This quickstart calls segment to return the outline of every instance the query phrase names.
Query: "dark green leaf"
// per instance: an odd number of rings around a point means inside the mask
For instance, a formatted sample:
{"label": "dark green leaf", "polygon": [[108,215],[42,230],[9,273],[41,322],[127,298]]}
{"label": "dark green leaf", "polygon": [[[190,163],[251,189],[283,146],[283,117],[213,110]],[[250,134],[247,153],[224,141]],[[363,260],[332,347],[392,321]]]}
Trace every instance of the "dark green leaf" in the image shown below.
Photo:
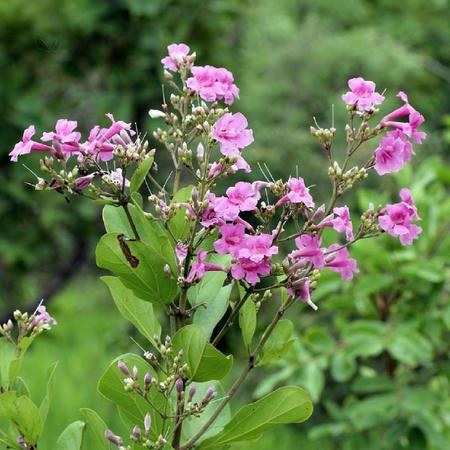
{"label": "dark green leaf", "polygon": [[140,162],[133,174],[130,181],[130,192],[132,193],[138,191],[145,179],[152,165],[154,160],[154,156],[148,156],[141,162]]}

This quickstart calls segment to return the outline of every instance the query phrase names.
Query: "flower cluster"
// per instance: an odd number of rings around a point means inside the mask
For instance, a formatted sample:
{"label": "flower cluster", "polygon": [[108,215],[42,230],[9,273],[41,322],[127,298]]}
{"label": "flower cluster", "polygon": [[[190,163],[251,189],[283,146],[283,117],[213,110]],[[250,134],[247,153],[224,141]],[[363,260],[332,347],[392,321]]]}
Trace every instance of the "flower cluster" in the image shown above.
{"label": "flower cluster", "polygon": [[[253,288],[265,277],[277,276],[277,286],[286,288],[290,294],[316,307],[310,298],[323,268],[338,272],[344,280],[351,280],[358,270],[356,261],[350,257],[350,247],[361,238],[371,237],[384,232],[399,237],[402,244],[410,244],[422,230],[414,224],[419,218],[408,189],[400,192],[402,202],[364,211],[359,226],[354,229],[348,206],[338,206],[338,199],[349,189],[366,178],[372,168],[380,175],[399,171],[413,157],[413,144],[420,144],[427,135],[418,129],[424,122],[423,116],[411,106],[405,92],[397,95],[405,104],[371,125],[385,98],[377,92],[375,84],[360,77],[349,79],[349,91],[342,96],[350,117],[346,130],[348,148],[344,163],[339,163],[333,159],[332,145],[337,129],[310,128],[312,133],[323,147],[330,163],[328,172],[334,189],[328,206],[316,206],[311,189],[301,176],[290,176],[286,181],[274,180],[270,173],[264,174],[265,180],[251,182],[239,181],[231,185],[221,194],[215,190],[218,180],[233,174],[239,169],[250,173],[251,167],[241,154],[255,139],[246,117],[240,112],[231,113],[228,108],[240,95],[233,76],[227,69],[195,65],[196,56],[185,43],[168,45],[168,54],[161,61],[166,70],[165,77],[174,89],[169,102],[149,111],[151,118],[157,120],[163,119],[167,126],[155,130],[152,135],[170,155],[174,165],[173,193],[169,193],[165,184],[156,180],[157,164],[150,164],[152,175],[147,176],[156,189],[148,198],[154,209],[154,219],[159,220],[173,241],[177,263],[177,272],[167,264],[167,274],[177,280],[182,290],[200,282],[208,271],[226,272],[228,281],[235,280],[248,288]],[[40,166],[53,177],[50,183],[40,181],[39,185],[79,194],[89,187],[91,198],[100,198],[118,206],[125,206],[131,200],[126,191],[130,184],[127,178],[129,166],[137,168],[148,158],[154,158],[155,152],[133,132],[129,123],[115,120],[112,115],[108,115],[112,123],[108,128],[93,127],[86,142],[82,142],[76,122],[64,119],[58,120],[54,131],[42,133],[41,142],[34,141],[35,127],[31,126],[25,130],[23,137],[10,154],[12,160],[32,151],[46,151],[53,157],[43,159]],[[362,167],[349,167],[350,159],[361,145],[376,138],[380,141],[373,154]],[[170,200],[180,188],[180,181],[183,173],[193,180],[191,195],[182,202]],[[184,210],[189,236],[180,238],[172,233],[172,221]],[[76,156],[76,166],[72,171],[55,169],[53,158],[65,162],[72,156]],[[341,235],[330,246],[323,245],[323,236],[330,228]],[[296,245],[285,258],[278,259],[284,242]],[[227,255],[226,263],[217,264],[215,255]],[[102,188],[92,185],[95,179],[101,180]],[[215,239],[209,246],[205,244],[210,235]],[[106,163],[111,160],[115,163],[112,171]]]}

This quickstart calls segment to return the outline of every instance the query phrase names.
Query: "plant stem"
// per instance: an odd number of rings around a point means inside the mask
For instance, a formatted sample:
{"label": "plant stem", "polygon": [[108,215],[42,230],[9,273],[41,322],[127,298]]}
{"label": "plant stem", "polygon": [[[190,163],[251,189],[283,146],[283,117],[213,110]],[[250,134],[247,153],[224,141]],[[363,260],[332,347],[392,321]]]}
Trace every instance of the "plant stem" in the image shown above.
{"label": "plant stem", "polygon": [[123,205],[122,206],[126,214],[128,220],[133,232],[134,236],[137,241],[139,241],[141,240],[135,224],[129,210],[128,203],[123,203]]}
{"label": "plant stem", "polygon": [[255,366],[255,362],[257,357],[274,330],[276,326],[286,311],[292,304],[295,300],[292,298],[282,305],[266,329],[261,338],[254,351],[250,353],[247,364],[237,380],[234,383],[228,392],[214,412],[205,424],[201,427],[199,431],[190,438],[179,450],[188,450],[193,447],[200,437],[207,431],[236,393],[246,379],[248,375]]}

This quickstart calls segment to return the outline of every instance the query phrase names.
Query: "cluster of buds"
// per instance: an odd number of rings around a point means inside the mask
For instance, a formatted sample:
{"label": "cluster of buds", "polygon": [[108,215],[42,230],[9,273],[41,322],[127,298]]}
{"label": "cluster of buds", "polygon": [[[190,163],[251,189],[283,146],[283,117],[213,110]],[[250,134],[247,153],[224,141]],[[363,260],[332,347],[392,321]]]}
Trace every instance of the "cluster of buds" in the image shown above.
{"label": "cluster of buds", "polygon": [[138,136],[134,141],[127,130],[122,130],[119,134],[113,137],[112,141],[115,147],[113,153],[117,159],[123,166],[127,166],[137,162],[138,164],[148,157],[153,157],[155,153],[155,149],[148,151],[149,144],[147,140],[143,140]]}
{"label": "cluster of buds", "polygon": [[[210,403],[212,401],[217,397],[217,391],[213,385],[209,386],[206,392],[200,401],[195,401],[195,397],[197,392],[197,388],[195,384],[192,384],[188,391],[187,399],[186,403],[184,407],[185,415],[191,415],[197,417],[201,416],[200,415]],[[184,387],[180,384],[180,388],[183,389],[181,392],[177,391],[179,398],[184,399]]]}
{"label": "cluster of buds", "polygon": [[361,220],[358,232],[358,236],[363,237],[371,236],[380,232],[381,231],[378,219],[380,213],[379,209],[377,212],[373,207],[372,206],[361,215]]}
{"label": "cluster of buds", "polygon": [[336,128],[333,127],[328,129],[321,128],[321,127],[317,128],[310,126],[310,132],[313,137],[317,138],[319,142],[323,147],[329,155],[334,137],[336,133]]}
{"label": "cluster of buds", "polygon": [[345,172],[341,169],[338,163],[334,161],[332,166],[330,166],[328,172],[330,176],[335,180],[336,187],[338,195],[340,195],[347,190],[352,188],[355,183],[363,180],[368,177],[368,172],[366,168],[362,168],[354,167]]}

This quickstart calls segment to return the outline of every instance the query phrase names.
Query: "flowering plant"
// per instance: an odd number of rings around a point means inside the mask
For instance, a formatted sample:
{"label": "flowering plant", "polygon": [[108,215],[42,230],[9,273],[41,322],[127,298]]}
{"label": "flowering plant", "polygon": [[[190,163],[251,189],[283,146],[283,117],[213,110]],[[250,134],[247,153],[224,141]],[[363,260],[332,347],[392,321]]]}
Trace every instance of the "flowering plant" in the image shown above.
{"label": "flowering plant", "polygon": [[[402,245],[411,244],[422,231],[415,223],[420,220],[409,189],[400,190],[400,202],[376,208],[371,204],[354,227],[348,206],[337,204],[345,192],[364,180],[373,168],[379,175],[399,171],[413,156],[413,143],[420,144],[426,136],[419,128],[425,118],[411,106],[405,93],[398,94],[404,105],[376,121],[384,96],[376,92],[374,83],[357,77],[349,81],[350,91],[342,96],[348,112],[346,157],[340,164],[335,160],[333,145],[336,128],[310,127],[328,159],[332,193],[327,205],[315,205],[312,188],[297,173],[286,180],[274,180],[266,167],[263,180],[234,182],[235,173],[252,171],[244,156],[255,137],[244,114],[228,110],[240,94],[231,72],[223,68],[195,65],[196,57],[185,44],[171,44],[163,61],[166,82],[173,91],[158,110],[150,109],[150,118],[165,123],[153,131],[154,141],[170,156],[174,171],[161,177],[149,142],[130,125],[108,114],[111,124],[105,128],[95,125],[84,142],[75,121],[59,119],[53,132],[44,132],[39,141],[34,140],[35,126],[29,126],[10,154],[12,162],[33,151],[44,152],[36,185],[37,190],[54,190],[65,196],[79,195],[104,205],[103,216],[106,232],[96,247],[97,265],[116,275],[103,277],[121,314],[148,340],[141,356],[130,354],[120,355],[107,369],[98,384],[99,392],[116,404],[128,432],[110,431],[95,413],[86,414],[84,427],[72,426],[59,440],[70,448],[83,448],[83,439],[76,438],[93,429],[104,434],[103,448],[136,449],[146,448],[183,450],[224,448],[241,441],[252,440],[278,425],[304,422],[312,413],[312,403],[306,391],[296,386],[283,387],[231,414],[230,402],[252,371],[282,357],[293,343],[293,324],[283,315],[303,302],[315,310],[314,292],[323,270],[338,272],[343,280],[351,280],[358,271],[357,261],[350,257],[351,246],[359,240],[375,237],[384,232],[399,238]],[[232,371],[234,357],[219,350],[221,341],[236,320],[240,327],[247,361],[232,385],[226,390],[220,382]],[[19,448],[36,449],[37,434],[15,423],[15,436],[6,437]],[[351,158],[363,144],[381,136],[375,152],[362,167],[350,167]],[[276,313],[260,335],[256,334],[259,310],[277,301]],[[145,187],[149,194],[146,206],[139,191]],[[14,389],[10,379],[3,389],[8,396]],[[11,327],[7,323],[2,334],[11,337]],[[324,245],[326,232],[335,243]],[[158,320],[162,311],[168,321]],[[231,179],[225,191],[220,187]]]}

